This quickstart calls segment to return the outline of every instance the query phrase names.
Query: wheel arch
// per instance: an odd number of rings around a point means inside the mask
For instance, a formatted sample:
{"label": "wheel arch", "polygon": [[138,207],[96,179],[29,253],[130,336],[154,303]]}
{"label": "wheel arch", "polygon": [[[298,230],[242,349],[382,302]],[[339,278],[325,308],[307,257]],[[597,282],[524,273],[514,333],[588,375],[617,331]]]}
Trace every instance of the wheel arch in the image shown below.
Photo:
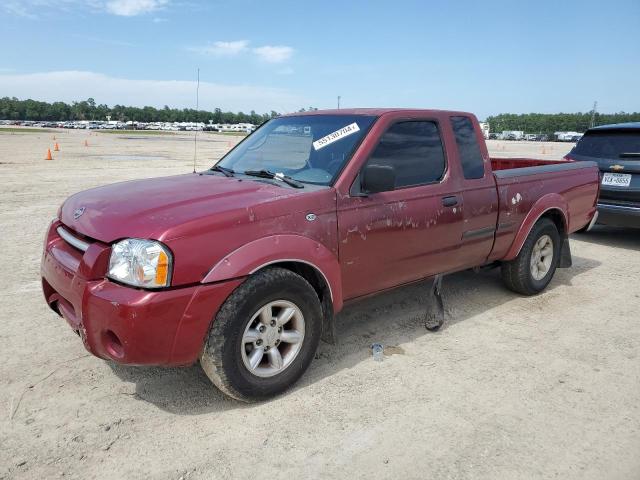
{"label": "wheel arch", "polygon": [[542,218],[549,218],[555,224],[562,239],[566,238],[569,224],[568,213],[568,206],[566,201],[560,194],[550,194],[541,198],[534,204],[522,223],[517,233],[511,246],[503,260],[507,261],[512,260],[517,257],[521,250],[534,225]]}
{"label": "wheel arch", "polygon": [[299,275],[309,282],[316,292],[322,302],[326,295],[331,301],[334,295],[329,282],[324,273],[315,265],[307,261],[299,259],[281,259],[268,262],[254,269],[250,274],[254,274],[266,268],[273,267],[283,268],[291,271]]}
{"label": "wheel arch", "polygon": [[290,270],[306,279],[318,294],[323,306],[330,305],[332,310],[339,311],[343,305],[340,267],[338,259],[326,246],[310,238],[297,235],[276,235],[268,237],[264,237],[244,245],[227,255],[212,267],[201,283],[208,283],[226,280],[251,275],[265,268],[276,266]]}

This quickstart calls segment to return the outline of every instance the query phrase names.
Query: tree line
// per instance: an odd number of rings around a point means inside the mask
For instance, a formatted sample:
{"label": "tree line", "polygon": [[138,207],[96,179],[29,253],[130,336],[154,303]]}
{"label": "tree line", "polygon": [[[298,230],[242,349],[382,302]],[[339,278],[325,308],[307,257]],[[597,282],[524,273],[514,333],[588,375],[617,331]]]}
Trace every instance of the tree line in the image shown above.
{"label": "tree line", "polygon": [[508,130],[522,131],[529,133],[553,134],[558,131],[570,131],[583,132],[590,127],[593,119],[593,126],[617,123],[634,122],[640,121],[640,112],[628,113],[622,112],[611,114],[587,112],[583,113],[575,113],[541,114],[537,113],[521,114],[509,114],[505,113],[487,117],[485,121],[489,122],[491,132],[498,133]]}
{"label": "tree line", "polygon": [[0,99],[0,119],[9,120],[58,121],[78,121],[82,120],[105,121],[109,117],[111,121],[160,122],[207,122],[232,124],[239,123],[250,123],[258,125],[271,118],[278,116],[277,112],[273,111],[269,113],[259,114],[254,111],[249,113],[237,112],[224,112],[218,108],[213,111],[169,108],[167,105],[159,109],[151,106],[137,107],[118,105],[111,107],[104,104],[97,104],[93,98],[69,104],[64,102],[55,102],[51,103],[29,99],[25,100],[20,100],[16,98],[5,97]]}
{"label": "tree line", "polygon": [[[165,106],[159,109],[151,106],[137,107],[118,105],[111,107],[104,104],[97,104],[93,98],[69,104],[64,102],[55,102],[51,103],[29,99],[21,100],[15,98],[5,97],[0,99],[0,119],[14,120],[52,121],[105,120],[109,117],[112,121],[161,122],[187,122],[238,123],[250,123],[258,125],[269,119],[280,115],[274,111],[262,114],[253,111],[249,113],[237,112],[223,112],[219,107],[212,111],[189,109],[178,109]],[[507,130],[520,130],[529,133],[552,134],[557,131],[572,131],[583,132],[590,127],[593,118],[594,125],[640,121],[640,112],[628,113],[622,112],[611,114],[587,112],[574,113],[542,114],[537,113],[521,114],[512,114],[504,113],[486,118],[492,132],[501,132]],[[308,110],[315,110],[314,106]]]}

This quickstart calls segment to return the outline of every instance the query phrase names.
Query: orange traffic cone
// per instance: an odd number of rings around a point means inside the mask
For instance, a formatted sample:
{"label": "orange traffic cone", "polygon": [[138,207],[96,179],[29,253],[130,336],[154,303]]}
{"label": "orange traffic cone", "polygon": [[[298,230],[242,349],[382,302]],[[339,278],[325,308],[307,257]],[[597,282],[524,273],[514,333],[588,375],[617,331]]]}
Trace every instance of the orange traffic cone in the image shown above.
{"label": "orange traffic cone", "polygon": [[51,152],[50,148],[49,150],[48,148],[47,153],[45,159],[46,160],[53,160]]}
{"label": "orange traffic cone", "polygon": [[86,139],[84,142],[84,146],[87,147],[89,146],[88,142]]}
{"label": "orange traffic cone", "polygon": [[59,151],[59,146],[57,142],[56,142],[54,146],[54,151],[57,151],[55,152]]}

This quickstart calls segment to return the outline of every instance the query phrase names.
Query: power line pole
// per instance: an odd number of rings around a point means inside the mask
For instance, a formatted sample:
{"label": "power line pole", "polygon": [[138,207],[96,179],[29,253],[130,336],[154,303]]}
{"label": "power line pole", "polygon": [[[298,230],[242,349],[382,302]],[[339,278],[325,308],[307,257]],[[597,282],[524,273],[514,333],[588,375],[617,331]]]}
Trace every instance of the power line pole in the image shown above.
{"label": "power line pole", "polygon": [[590,128],[594,127],[595,125],[595,117],[597,109],[597,101],[594,101],[593,108],[591,112]]}

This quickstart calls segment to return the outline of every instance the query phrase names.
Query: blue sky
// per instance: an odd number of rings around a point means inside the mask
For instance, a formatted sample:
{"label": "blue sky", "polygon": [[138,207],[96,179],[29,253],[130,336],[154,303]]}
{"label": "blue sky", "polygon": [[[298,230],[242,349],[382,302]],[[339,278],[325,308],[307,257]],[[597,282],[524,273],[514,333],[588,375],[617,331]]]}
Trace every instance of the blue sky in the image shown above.
{"label": "blue sky", "polygon": [[275,111],[284,112],[306,107],[332,108],[341,94],[343,107],[410,107],[460,109],[474,112],[481,118],[498,113],[589,111],[595,99],[601,112],[640,111],[640,39],[640,0],[617,1],[423,1],[367,2],[363,1],[151,0],[5,0],[0,5],[0,40],[3,46],[0,56],[0,96],[70,101],[94,97],[99,103],[185,107],[195,107],[195,70],[200,67],[200,108],[208,109]]}

